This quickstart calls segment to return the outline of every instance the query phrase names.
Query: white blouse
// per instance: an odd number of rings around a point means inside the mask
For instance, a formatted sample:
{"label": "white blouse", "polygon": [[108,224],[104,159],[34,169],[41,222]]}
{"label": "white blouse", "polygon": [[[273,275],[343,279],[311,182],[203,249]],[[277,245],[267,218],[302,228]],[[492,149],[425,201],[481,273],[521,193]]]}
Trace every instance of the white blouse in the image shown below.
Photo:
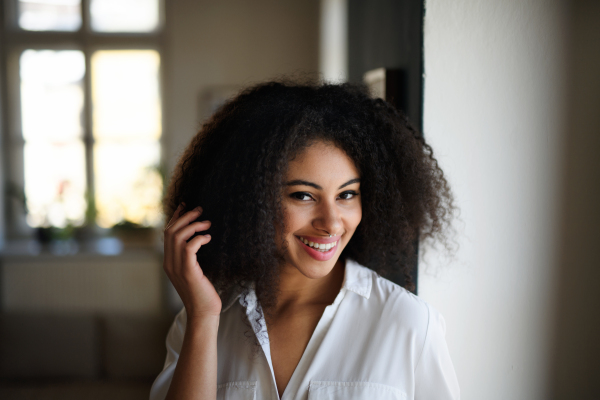
{"label": "white blouse", "polygon": [[[415,295],[353,261],[347,260],[343,286],[333,303],[326,308],[282,396],[282,400],[367,399],[389,400],[396,399],[439,400],[460,399],[460,390],[445,340],[445,323],[441,314]],[[272,364],[267,328],[254,292],[250,290],[235,296],[223,306],[218,333],[218,386],[217,399],[260,399],[279,400]],[[183,340],[186,323],[186,313],[183,309],[175,319],[166,339],[167,355],[164,368],[152,386],[150,400],[165,399],[176,365]],[[255,346],[257,337],[261,347]],[[256,338],[247,322],[257,334]]]}

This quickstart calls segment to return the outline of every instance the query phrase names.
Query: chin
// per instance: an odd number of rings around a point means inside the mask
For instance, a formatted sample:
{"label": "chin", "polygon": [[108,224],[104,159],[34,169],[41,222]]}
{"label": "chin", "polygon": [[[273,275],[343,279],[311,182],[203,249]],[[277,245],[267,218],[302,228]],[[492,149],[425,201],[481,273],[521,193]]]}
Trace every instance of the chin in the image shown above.
{"label": "chin", "polygon": [[331,273],[339,258],[340,257],[335,257],[325,262],[322,262],[311,260],[307,262],[291,263],[301,273],[305,276],[310,279],[319,279],[324,277]]}

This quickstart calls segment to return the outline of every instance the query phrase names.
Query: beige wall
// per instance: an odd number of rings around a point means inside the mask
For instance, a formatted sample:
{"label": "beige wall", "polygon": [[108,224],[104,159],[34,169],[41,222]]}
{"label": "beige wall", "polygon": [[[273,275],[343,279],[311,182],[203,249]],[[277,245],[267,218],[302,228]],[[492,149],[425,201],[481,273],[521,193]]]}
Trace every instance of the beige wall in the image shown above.
{"label": "beige wall", "polygon": [[158,255],[146,251],[132,252],[113,257],[89,254],[81,254],[70,256],[39,255],[34,257],[30,256],[4,256],[2,260],[2,278],[0,285],[2,312],[8,313],[95,314],[126,313],[158,316],[164,311],[163,298],[162,261]]}
{"label": "beige wall", "polygon": [[295,73],[316,73],[318,69],[319,35],[319,0],[222,0],[218,1],[194,0],[170,0],[165,2],[169,33],[166,42],[166,56],[165,107],[167,118],[164,142],[165,146],[165,158],[170,172],[179,155],[199,126],[201,116],[201,96],[213,87],[238,87],[275,77]]}
{"label": "beige wall", "polygon": [[457,223],[459,248],[454,260],[446,260],[433,250],[420,266],[419,294],[443,313],[447,321],[447,338],[464,399],[505,400],[544,399],[551,310],[555,274],[563,124],[563,9],[559,0],[509,0],[497,1],[461,0],[427,0],[424,35],[425,88],[424,95],[424,132],[433,147],[454,191],[462,222]]}

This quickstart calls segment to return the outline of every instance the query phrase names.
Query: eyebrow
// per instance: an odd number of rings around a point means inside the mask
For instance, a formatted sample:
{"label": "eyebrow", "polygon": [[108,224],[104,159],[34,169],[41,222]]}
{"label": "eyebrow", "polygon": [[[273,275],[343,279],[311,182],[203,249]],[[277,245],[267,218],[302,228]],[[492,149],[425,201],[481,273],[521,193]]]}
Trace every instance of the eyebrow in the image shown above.
{"label": "eyebrow", "polygon": [[[287,181],[286,186],[296,186],[298,185],[309,186],[322,191],[322,187],[314,183],[308,181],[300,180],[294,180],[289,182],[288,183]],[[355,183],[360,183],[360,179],[358,178],[354,178],[341,185],[338,189],[338,190]]]}

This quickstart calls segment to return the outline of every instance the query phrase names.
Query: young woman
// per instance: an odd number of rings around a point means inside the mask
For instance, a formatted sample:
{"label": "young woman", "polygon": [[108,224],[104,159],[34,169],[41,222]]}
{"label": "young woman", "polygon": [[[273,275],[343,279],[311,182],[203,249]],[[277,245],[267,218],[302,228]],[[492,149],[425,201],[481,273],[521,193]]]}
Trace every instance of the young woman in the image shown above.
{"label": "young woman", "polygon": [[401,114],[383,100],[371,98],[363,87],[348,85],[305,85],[271,82],[248,89],[222,107],[194,138],[178,164],[168,192],[165,210],[172,217],[166,227],[164,268],[186,307],[178,314],[167,338],[167,360],[151,391],[151,399],[459,399],[459,388],[444,338],[446,325],[438,312],[412,293],[380,276],[390,273],[403,274],[406,288],[412,289],[410,270],[415,260],[417,240],[440,239],[453,211],[450,190],[429,146]]}

